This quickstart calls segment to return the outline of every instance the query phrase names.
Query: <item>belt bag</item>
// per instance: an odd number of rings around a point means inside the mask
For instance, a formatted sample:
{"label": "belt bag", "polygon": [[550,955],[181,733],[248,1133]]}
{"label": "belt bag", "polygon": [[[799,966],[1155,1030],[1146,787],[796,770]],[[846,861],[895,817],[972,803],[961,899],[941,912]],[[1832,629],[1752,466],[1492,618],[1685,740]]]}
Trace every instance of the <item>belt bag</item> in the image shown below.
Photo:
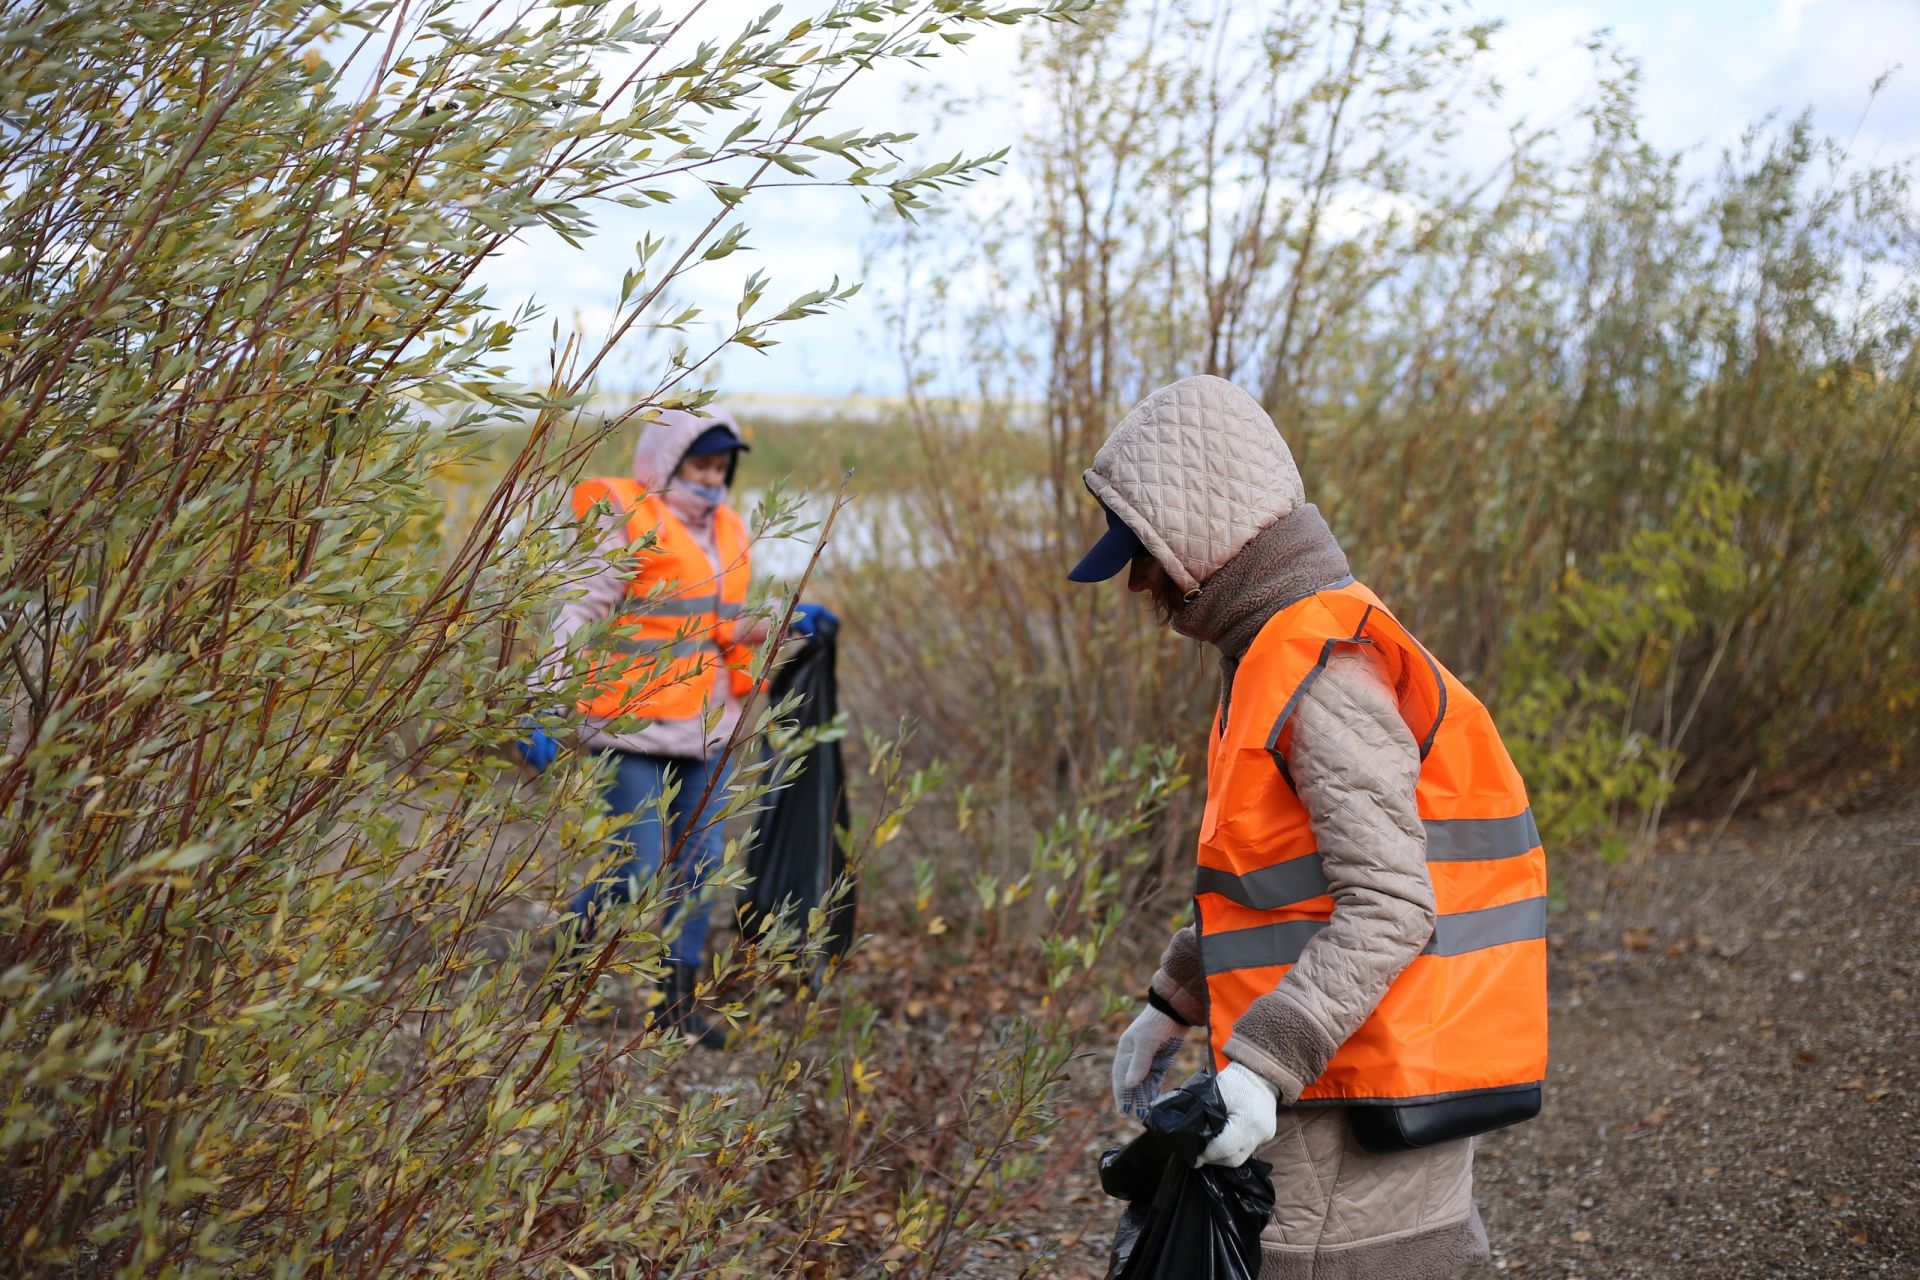
{"label": "belt bag", "polygon": [[1387,1152],[1417,1149],[1485,1133],[1533,1118],[1542,1108],[1542,1090],[1538,1084],[1511,1089],[1472,1094],[1431,1102],[1403,1104],[1360,1104],[1349,1106],[1350,1123],[1357,1141],[1368,1151]]}

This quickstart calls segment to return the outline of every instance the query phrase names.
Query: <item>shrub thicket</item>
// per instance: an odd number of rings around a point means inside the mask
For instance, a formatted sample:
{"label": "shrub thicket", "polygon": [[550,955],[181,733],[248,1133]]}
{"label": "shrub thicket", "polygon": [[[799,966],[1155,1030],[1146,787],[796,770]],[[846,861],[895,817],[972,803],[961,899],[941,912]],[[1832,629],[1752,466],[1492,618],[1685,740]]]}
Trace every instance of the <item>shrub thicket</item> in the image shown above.
{"label": "shrub thicket", "polygon": [[[758,1275],[945,1267],[1018,1187],[1071,1046],[1059,1008],[978,1020],[972,1058],[923,1114],[924,1091],[875,1089],[924,1050],[924,1030],[780,978],[814,947],[804,921],[733,946],[715,967],[725,1013],[749,1024],[727,1088],[688,1089],[684,1047],[645,1028],[586,1025],[598,980],[657,973],[664,895],[655,888],[595,948],[585,979],[557,986],[526,920],[602,855],[592,762],[569,757],[537,784],[516,785],[500,749],[581,684],[530,693],[533,640],[578,548],[553,499],[606,434],[658,406],[703,402],[690,379],[711,352],[682,345],[628,415],[588,427],[575,417],[606,354],[633,329],[685,330],[675,283],[742,244],[740,212],[766,178],[847,184],[903,211],[986,170],[980,160],[897,166],[883,132],[824,135],[819,122],[845,82],[875,64],[927,58],[976,29],[1075,6],[838,0],[801,19],[734,19],[729,41],[697,44],[685,23],[591,1],[527,15],[467,6],[61,2],[11,7],[0,40],[0,697],[8,722],[0,775],[0,1236],[16,1268],[82,1275]],[[680,198],[699,202],[690,235],[647,236],[607,280],[618,306],[604,341],[563,345],[545,388],[520,390],[496,366],[521,317],[488,312],[472,273],[513,235],[544,230],[575,241],[607,207],[647,212]],[[1076,990],[1110,921],[1108,872],[1168,784],[1147,760],[1048,842],[1004,907],[1004,979]],[[875,743],[853,857],[885,844],[928,780]],[[449,524],[433,486],[504,421],[523,428],[463,519]],[[720,341],[748,346],[843,296],[833,287],[770,308],[754,275]],[[737,813],[765,792],[766,773],[745,767],[725,801]],[[771,724],[763,710],[738,753],[754,761]],[[771,501],[756,524],[775,533],[793,520]],[[741,882],[735,850],[715,888]]]}

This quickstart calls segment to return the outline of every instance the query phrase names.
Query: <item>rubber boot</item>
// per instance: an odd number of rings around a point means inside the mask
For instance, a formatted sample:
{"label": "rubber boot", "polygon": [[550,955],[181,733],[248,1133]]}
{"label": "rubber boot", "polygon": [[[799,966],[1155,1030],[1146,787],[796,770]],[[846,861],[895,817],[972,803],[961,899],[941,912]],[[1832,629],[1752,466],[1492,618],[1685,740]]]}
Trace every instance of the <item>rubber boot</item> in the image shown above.
{"label": "rubber boot", "polygon": [[662,1002],[653,1015],[654,1023],[671,1028],[690,1038],[702,1048],[718,1051],[725,1047],[727,1037],[725,1031],[706,1022],[697,1012],[694,996],[698,971],[697,966],[670,965],[661,983]]}

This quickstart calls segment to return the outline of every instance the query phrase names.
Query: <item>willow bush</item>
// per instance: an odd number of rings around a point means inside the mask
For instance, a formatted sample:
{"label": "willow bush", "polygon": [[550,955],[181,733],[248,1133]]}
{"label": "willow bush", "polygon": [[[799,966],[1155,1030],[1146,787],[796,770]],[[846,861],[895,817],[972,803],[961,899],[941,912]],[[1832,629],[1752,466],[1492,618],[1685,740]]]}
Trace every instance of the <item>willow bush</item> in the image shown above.
{"label": "willow bush", "polygon": [[1559,798],[1546,818],[1556,841],[1673,803],[1758,794],[1846,765],[1913,762],[1920,688],[1920,561],[1912,554],[1920,524],[1920,305],[1909,163],[1867,164],[1799,118],[1760,122],[1708,167],[1642,139],[1632,61],[1596,39],[1600,89],[1558,121],[1525,122],[1504,107],[1490,57],[1501,31],[1422,0],[1320,0],[1284,6],[1166,2],[1105,5],[1083,22],[1029,37],[1023,71],[1047,104],[1017,155],[1024,186],[895,232],[882,252],[901,278],[896,323],[923,467],[904,502],[918,560],[942,569],[902,582],[875,570],[855,588],[911,596],[915,625],[881,638],[862,696],[895,696],[969,745],[975,781],[1042,809],[1073,793],[1102,753],[1125,742],[1178,742],[1196,759],[1215,686],[1211,660],[1150,628],[1138,603],[1061,580],[1100,526],[1079,476],[1118,415],[1149,389],[1197,372],[1235,379],[1270,409],[1351,560],[1442,658],[1494,701],[1495,716]]}
{"label": "willow bush", "polygon": [[[695,344],[678,289],[746,242],[742,215],[770,182],[836,184],[904,213],[991,169],[992,156],[910,167],[893,158],[906,134],[821,128],[841,88],[873,66],[931,58],[983,25],[1057,16],[1075,5],[847,0],[728,21],[725,39],[695,39],[714,16],[645,14],[592,0],[559,8],[51,1],[10,7],[0,46],[0,692],[8,729],[0,766],[0,1237],[22,1271],[74,1275],[767,1275],[901,1268],[903,1238],[946,1259],[995,1226],[981,1210],[1016,1184],[1017,1155],[1045,1135],[1067,1024],[1055,1013],[985,1030],[968,1070],[950,1082],[943,1146],[868,1169],[857,1145],[781,1160],[850,1075],[868,1084],[902,1029],[782,977],[810,964],[818,918],[741,941],[717,961],[715,995],[746,1027],[731,1086],[689,1090],[682,1044],[586,1018],[607,983],[658,973],[664,894],[648,892],[569,984],[550,971],[546,939],[521,927],[603,856],[593,762],[568,756],[536,784],[516,777],[502,748],[577,694],[586,673],[536,696],[530,682],[544,616],[582,548],[559,497],[599,441],[664,406],[703,404],[698,372],[719,346],[754,346],[846,295],[839,282],[778,305],[755,274],[712,348]],[[556,343],[549,383],[529,391],[506,378],[501,352],[536,315],[490,311],[473,273],[514,236],[544,231],[576,244],[609,209],[643,217],[678,201],[697,211],[677,237],[653,230],[605,274],[618,306],[606,332]],[[1008,971],[1085,981],[1084,939],[1106,926],[1097,895],[1079,894],[1023,934]],[[595,374],[624,337],[680,334],[630,413],[589,425],[578,416]],[[851,849],[857,862],[886,842],[923,788],[880,743]],[[517,446],[463,520],[450,523],[434,486],[510,423]],[[1085,856],[1070,850],[1034,872],[1045,897],[1083,884]],[[754,763],[723,799],[732,814],[755,806],[769,775]],[[757,762],[778,710],[759,708],[735,752]],[[913,1213],[880,1229],[852,1209],[878,1195]],[[754,517],[757,536],[794,530],[788,506],[773,499]],[[1136,829],[1120,815],[1095,832],[1101,863]],[[912,1098],[863,1113],[913,1133]],[[716,888],[742,880],[735,848]]]}

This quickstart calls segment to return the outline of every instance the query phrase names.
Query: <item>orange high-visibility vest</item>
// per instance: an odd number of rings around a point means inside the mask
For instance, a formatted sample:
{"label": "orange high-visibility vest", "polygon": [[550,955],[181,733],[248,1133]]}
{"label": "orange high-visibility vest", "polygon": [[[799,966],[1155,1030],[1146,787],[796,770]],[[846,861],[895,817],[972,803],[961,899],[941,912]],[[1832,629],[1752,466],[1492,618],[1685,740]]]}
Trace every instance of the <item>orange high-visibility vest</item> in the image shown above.
{"label": "orange high-visibility vest", "polygon": [[1303,1093],[1302,1102],[1419,1102],[1535,1086],[1544,1080],[1547,1051],[1545,857],[1523,784],[1484,706],[1409,634],[1371,591],[1349,579],[1288,605],[1268,621],[1237,668],[1225,726],[1213,727],[1195,887],[1196,916],[1208,991],[1210,1040],[1219,1069],[1235,1022],[1257,998],[1278,988],[1335,909],[1305,807],[1294,790],[1285,763],[1292,711],[1343,646],[1367,646],[1381,662],[1423,757],[1416,793],[1438,916],[1430,944],[1393,981],[1381,1003]]}
{"label": "orange high-visibility vest", "polygon": [[736,512],[722,504],[714,513],[715,543],[722,565],[719,573],[693,536],[657,494],[646,494],[635,480],[599,477],[578,483],[571,494],[575,518],[586,518],[600,500],[609,501],[614,511],[628,514],[626,533],[631,547],[652,535],[652,544],[636,552],[622,610],[615,623],[609,652],[595,654],[593,694],[578,705],[583,714],[602,719],[631,714],[656,719],[687,719],[705,714],[717,681],[727,679],[734,697],[744,697],[752,688],[752,650],[736,642],[736,622],[747,600],[750,572],[747,531]]}

